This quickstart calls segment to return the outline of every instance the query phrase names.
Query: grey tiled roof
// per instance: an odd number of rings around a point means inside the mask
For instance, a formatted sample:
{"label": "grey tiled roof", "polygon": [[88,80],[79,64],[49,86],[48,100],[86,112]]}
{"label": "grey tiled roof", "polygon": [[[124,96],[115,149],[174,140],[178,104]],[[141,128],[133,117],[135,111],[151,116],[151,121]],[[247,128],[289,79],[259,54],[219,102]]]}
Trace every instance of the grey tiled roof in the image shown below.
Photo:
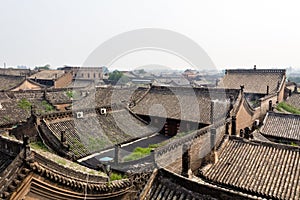
{"label": "grey tiled roof", "polygon": [[230,139],[219,156],[219,160],[208,169],[202,172],[205,179],[212,183],[262,197],[270,199],[300,199],[300,148],[272,143],[244,141],[240,139]]}
{"label": "grey tiled roof", "polygon": [[[125,106],[131,102],[132,101],[137,101],[137,99],[139,99],[146,93],[148,89],[146,88],[118,88],[108,87],[106,88],[100,87],[93,91],[87,91],[87,96],[82,98],[75,102],[73,102],[73,108],[78,109],[91,108],[91,106],[98,107],[108,107],[116,105],[120,105]],[[78,94],[80,93],[79,91]]]}
{"label": "grey tiled roof", "polygon": [[[154,86],[141,100],[137,102],[135,106],[131,109],[137,114],[142,115],[147,115],[160,117],[165,118],[169,118],[181,120],[192,121],[201,123],[210,124],[212,116],[210,115],[213,113],[213,118],[217,119],[221,117],[225,118],[229,103],[229,95],[233,95],[236,100],[238,94],[237,90],[229,92],[230,91],[202,88],[180,87],[158,87]],[[214,103],[214,108],[211,113],[212,100]]]}
{"label": "grey tiled roof", "polygon": [[293,93],[292,96],[288,97],[288,100],[287,98],[286,103],[298,109],[300,109],[300,94],[298,93]]}
{"label": "grey tiled roof", "polygon": [[133,116],[126,110],[121,110],[111,113],[111,112],[104,115],[97,115],[93,113],[84,113],[84,117],[80,119],[73,118],[69,117],[58,119],[45,119],[45,123],[47,127],[56,138],[60,140],[61,131],[65,131],[67,143],[70,145],[70,149],[76,156],[81,157],[85,156],[91,152],[98,151],[102,149],[113,145],[119,143],[144,135],[150,134],[156,132]]}
{"label": "grey tiled roof", "polygon": [[25,80],[25,77],[23,76],[16,76],[4,75],[0,75],[0,90],[8,90],[12,88],[13,88],[18,85],[24,80]]}
{"label": "grey tiled roof", "polygon": [[13,161],[14,157],[10,156],[5,153],[0,151],[0,156],[1,154],[0,159],[0,174],[4,171],[9,164]]}
{"label": "grey tiled roof", "polygon": [[300,115],[287,114],[270,112],[266,115],[264,124],[260,131],[263,135],[268,136],[272,136],[278,138],[282,138],[287,139],[296,140],[300,141]]}
{"label": "grey tiled roof", "polygon": [[266,94],[267,92],[267,86],[269,86],[269,94],[274,93],[279,89],[278,86],[278,82],[281,84],[285,74],[285,70],[261,70],[257,69],[245,70],[239,69],[241,70],[226,70],[225,76],[221,80],[218,85],[218,87],[223,87],[227,88],[240,89],[240,86],[243,85],[245,86],[244,91],[248,93],[253,93]]}
{"label": "grey tiled roof", "polygon": [[197,193],[197,191],[192,191],[185,188],[179,184],[172,181],[175,181],[164,177],[158,177],[154,182],[149,193],[148,195],[147,193],[147,199],[152,200],[174,199],[182,200],[186,199],[197,200],[216,200],[216,198],[214,198],[209,195]]}
{"label": "grey tiled roof", "polygon": [[12,126],[26,121],[31,115],[31,110],[30,106],[26,107],[24,107],[20,106],[20,102],[23,98],[24,99],[30,103],[30,104],[35,106],[35,110],[38,114],[42,114],[52,112],[55,110],[46,110],[45,105],[46,101],[43,101],[43,93],[41,92],[0,92],[0,126]]}
{"label": "grey tiled roof", "polygon": [[65,72],[62,70],[43,70],[41,71],[36,73],[29,77],[31,79],[33,79],[38,78],[36,79],[51,80],[56,79],[64,75]]}
{"label": "grey tiled roof", "polygon": [[18,106],[18,100],[14,100],[10,99],[9,101],[1,102],[2,108],[1,110],[0,108],[0,126],[13,125],[15,125],[22,122],[25,122],[30,115],[30,110],[23,109]]}
{"label": "grey tiled roof", "polygon": [[50,103],[54,105],[57,104],[63,104],[72,103],[72,101],[70,97],[68,97],[67,92],[69,90],[63,90],[61,91],[55,91],[47,92],[46,94],[46,98]]}

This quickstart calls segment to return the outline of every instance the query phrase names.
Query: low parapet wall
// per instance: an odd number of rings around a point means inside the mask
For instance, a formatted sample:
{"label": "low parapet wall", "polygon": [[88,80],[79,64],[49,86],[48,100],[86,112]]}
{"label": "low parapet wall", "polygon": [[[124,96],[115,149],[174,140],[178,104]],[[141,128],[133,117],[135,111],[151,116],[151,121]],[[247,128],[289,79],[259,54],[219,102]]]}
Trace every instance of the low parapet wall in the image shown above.
{"label": "low parapet wall", "polygon": [[22,143],[18,141],[14,141],[9,139],[3,138],[1,135],[0,138],[0,151],[8,154],[14,156],[18,155],[23,148],[22,145]]}
{"label": "low parapet wall", "polygon": [[181,172],[181,167],[183,151],[183,145],[188,145],[190,149],[190,159],[191,167],[190,165],[192,171],[196,171],[200,167],[202,159],[211,152],[213,146],[211,144],[211,131],[214,127],[216,130],[216,137],[214,146],[218,146],[226,132],[226,125],[227,121],[222,120],[214,124],[196,131],[181,138],[171,141],[167,144],[154,150],[154,153],[156,165],[164,168],[173,165],[177,172]]}

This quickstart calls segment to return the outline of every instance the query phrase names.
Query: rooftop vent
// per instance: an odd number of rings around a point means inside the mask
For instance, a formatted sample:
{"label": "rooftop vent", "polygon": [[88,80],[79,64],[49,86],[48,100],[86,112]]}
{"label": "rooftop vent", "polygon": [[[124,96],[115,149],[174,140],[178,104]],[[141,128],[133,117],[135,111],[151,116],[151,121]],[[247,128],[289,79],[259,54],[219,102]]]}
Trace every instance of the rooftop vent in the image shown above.
{"label": "rooftop vent", "polygon": [[100,110],[100,114],[103,115],[105,115],[107,112],[106,108],[101,108]]}
{"label": "rooftop vent", "polygon": [[83,112],[76,112],[76,118],[78,119],[83,118],[84,114],[83,116]]}

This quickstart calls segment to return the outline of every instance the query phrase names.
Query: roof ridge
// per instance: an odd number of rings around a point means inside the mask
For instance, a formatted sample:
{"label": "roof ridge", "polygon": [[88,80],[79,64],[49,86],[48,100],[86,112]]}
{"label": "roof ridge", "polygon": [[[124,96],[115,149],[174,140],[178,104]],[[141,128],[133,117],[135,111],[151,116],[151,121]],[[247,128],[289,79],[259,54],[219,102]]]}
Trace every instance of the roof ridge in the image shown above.
{"label": "roof ridge", "polygon": [[272,148],[283,149],[289,150],[300,151],[300,147],[296,146],[287,145],[285,144],[275,143],[270,141],[270,142],[254,140],[248,140],[244,138],[242,138],[235,136],[229,136],[229,142],[239,142],[251,145],[261,146],[260,145],[272,147]]}
{"label": "roof ridge", "polygon": [[226,75],[228,72],[233,73],[258,73],[256,72],[261,73],[284,73],[285,75],[286,71],[285,69],[226,69],[225,72]]}
{"label": "roof ridge", "polygon": [[269,116],[283,116],[281,117],[285,116],[289,116],[288,117],[292,116],[295,117],[299,117],[300,119],[300,114],[287,113],[283,113],[275,112],[271,111],[271,113],[269,110],[268,114],[269,112]]}

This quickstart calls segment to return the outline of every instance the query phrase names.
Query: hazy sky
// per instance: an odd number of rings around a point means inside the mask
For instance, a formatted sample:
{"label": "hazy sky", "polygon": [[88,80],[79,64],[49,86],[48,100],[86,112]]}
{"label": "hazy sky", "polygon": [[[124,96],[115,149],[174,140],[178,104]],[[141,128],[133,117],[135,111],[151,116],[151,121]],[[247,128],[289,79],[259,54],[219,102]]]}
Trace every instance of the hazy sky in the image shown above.
{"label": "hazy sky", "polygon": [[[124,1],[84,0],[80,1],[70,0],[0,0],[0,67],[5,61],[8,66],[25,65],[31,67],[48,63],[54,67],[65,65],[82,65],[89,54],[103,42],[120,33],[141,28],[159,28],[168,29],[183,34],[198,43],[207,53],[218,68],[252,67],[255,63],[259,68],[268,67],[296,67],[300,69],[300,5],[299,1],[266,1],[260,0],[242,1],[238,0],[214,1],[180,1],[174,0],[166,1],[152,0],[146,1],[140,0]],[[153,54],[153,60],[144,53],[147,58],[145,62],[141,64],[140,60],[143,56],[129,56],[115,63],[116,66],[144,65],[153,63],[174,66],[181,66],[186,64],[167,55],[158,57]],[[138,57],[137,62],[134,57]]]}

